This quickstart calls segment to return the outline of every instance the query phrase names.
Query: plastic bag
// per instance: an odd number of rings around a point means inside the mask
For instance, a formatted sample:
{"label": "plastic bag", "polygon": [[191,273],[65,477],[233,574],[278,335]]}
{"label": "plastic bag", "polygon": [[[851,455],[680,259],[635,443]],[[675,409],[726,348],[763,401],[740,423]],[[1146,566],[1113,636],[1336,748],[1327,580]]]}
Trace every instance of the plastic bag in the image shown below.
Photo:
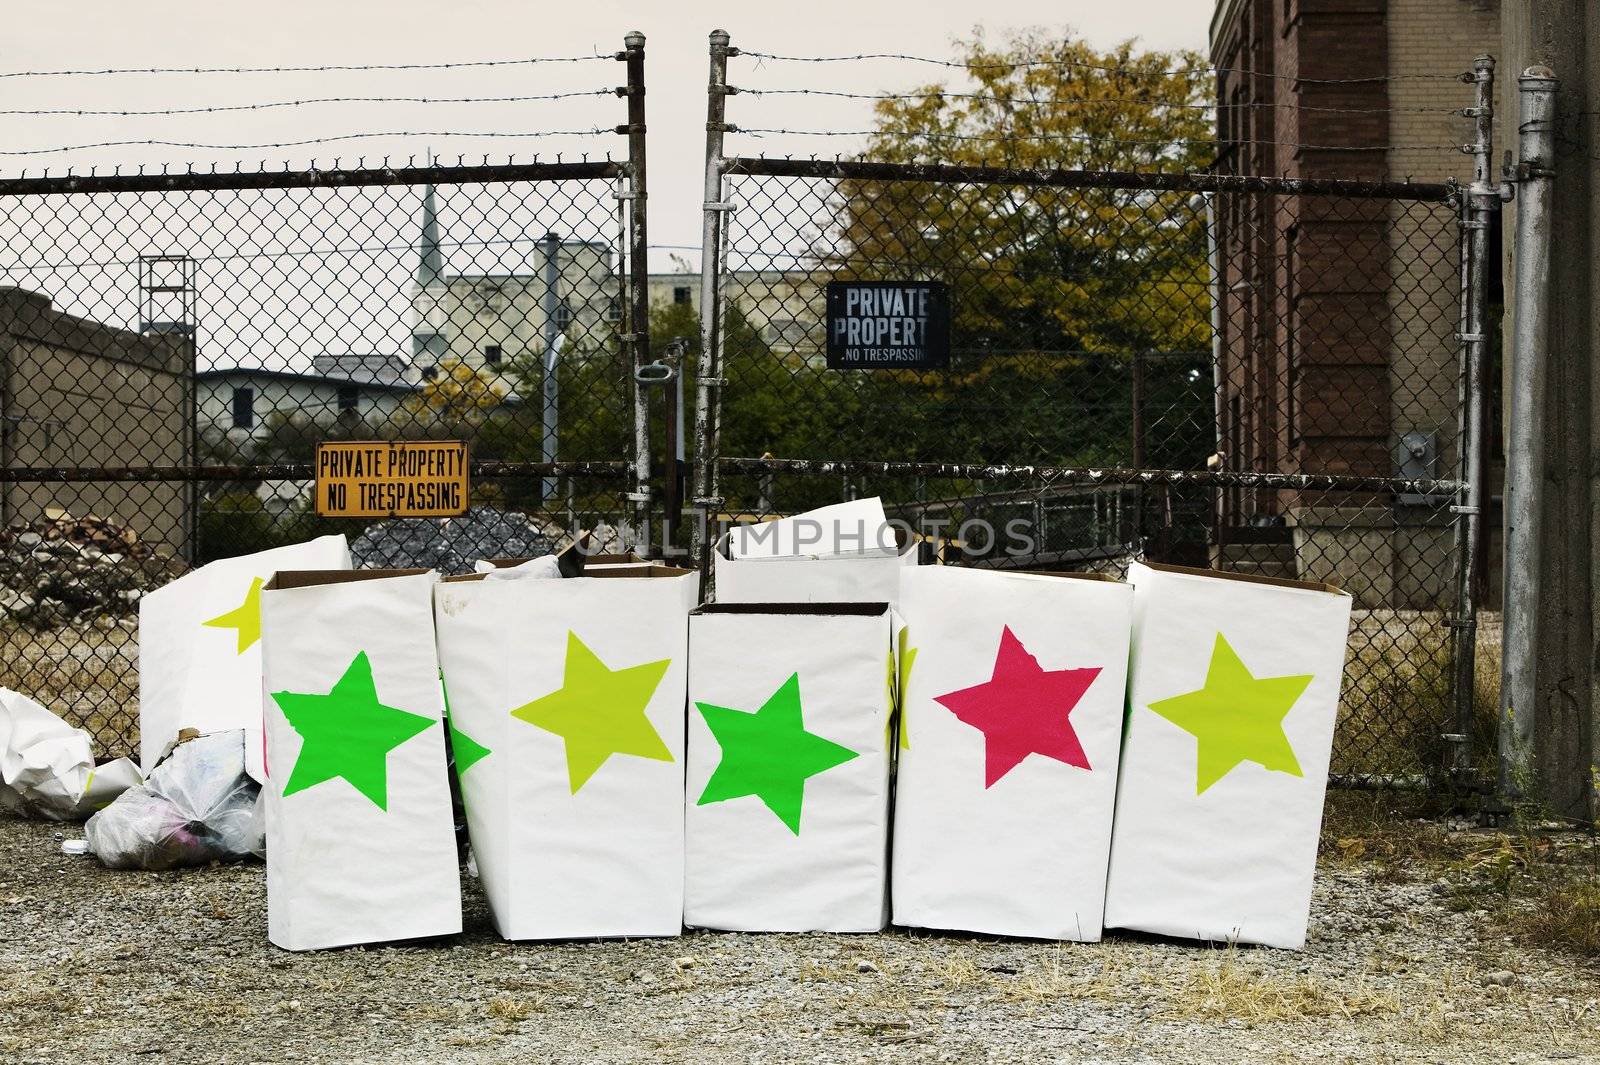
{"label": "plastic bag", "polygon": [[144,785],[130,789],[89,820],[84,828],[91,852],[110,868],[162,870],[263,853],[260,825],[255,808],[260,787],[245,774],[243,730],[234,730],[204,736],[181,744],[151,772]]}

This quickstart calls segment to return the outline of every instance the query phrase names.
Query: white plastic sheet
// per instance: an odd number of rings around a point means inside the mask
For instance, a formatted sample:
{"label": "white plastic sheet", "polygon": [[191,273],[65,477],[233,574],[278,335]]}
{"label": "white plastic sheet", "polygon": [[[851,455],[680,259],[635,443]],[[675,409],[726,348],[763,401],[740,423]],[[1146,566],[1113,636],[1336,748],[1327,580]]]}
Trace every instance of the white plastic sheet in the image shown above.
{"label": "white plastic sheet", "polygon": [[54,820],[79,820],[108,803],[123,790],[140,782],[139,771],[129,759],[120,759],[95,767],[91,738],[85,730],[71,726],[35,700],[11,690],[0,688],[0,793],[0,807],[10,807],[24,814]]}

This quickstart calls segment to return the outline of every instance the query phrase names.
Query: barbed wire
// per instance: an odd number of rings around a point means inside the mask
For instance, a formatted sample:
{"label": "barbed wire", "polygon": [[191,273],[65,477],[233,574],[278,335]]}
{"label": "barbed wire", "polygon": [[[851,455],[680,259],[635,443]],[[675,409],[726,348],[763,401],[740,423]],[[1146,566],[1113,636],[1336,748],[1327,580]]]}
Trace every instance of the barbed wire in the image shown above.
{"label": "barbed wire", "polygon": [[962,70],[1011,69],[1055,66],[1140,77],[1182,77],[1230,73],[1292,81],[1304,84],[1329,85],[1371,84],[1400,80],[1460,80],[1461,73],[1419,73],[1336,79],[1303,77],[1249,69],[1206,65],[1154,71],[1144,71],[1128,67],[1064,59],[1042,58],[987,63],[944,59],[900,53],[866,53],[832,56],[793,56],[741,49],[739,55],[760,60],[805,63],[830,63],[878,60],[904,61]]}
{"label": "barbed wire", "polygon": [[1008,133],[1001,136],[924,131],[876,130],[814,130],[761,127],[737,127],[728,125],[726,132],[758,136],[769,134],[824,137],[898,137],[906,139],[921,137],[942,140],[1007,142],[1011,141],[1036,142],[1069,141],[1100,146],[1134,146],[1202,144],[1231,148],[1242,146],[1275,146],[1318,151],[1460,151],[1461,145],[1329,145],[1261,139],[1228,140],[1199,137],[1151,138],[1145,139],[1105,138],[1083,133],[1033,134]]}
{"label": "barbed wire", "polygon": [[375,138],[433,138],[437,137],[468,138],[528,138],[608,135],[617,132],[614,128],[593,127],[586,129],[515,132],[499,131],[409,131],[363,132],[285,141],[248,144],[220,144],[153,139],[137,139],[109,141],[31,149],[0,150],[0,156],[32,156],[118,147],[141,146],[158,146],[201,150],[242,151],[299,147]]}
{"label": "barbed wire", "polygon": [[26,109],[0,109],[0,116],[99,116],[136,117],[264,110],[327,104],[352,103],[462,104],[549,101],[583,97],[614,96],[614,89],[595,89],[546,94],[476,97],[366,96],[322,97],[232,105],[180,108],[165,108],[138,110],[82,109],[65,108],[32,110]]}
{"label": "barbed wire", "polygon": [[596,60],[614,60],[616,53],[596,53],[591,55],[535,57],[510,59],[423,63],[397,63],[294,65],[250,67],[165,67],[0,71],[0,79],[78,76],[198,74],[241,74],[330,72],[347,71],[403,71],[478,68],[529,65],[543,63],[572,63]]}
{"label": "barbed wire", "polygon": [[1227,110],[1258,108],[1349,114],[1422,113],[1461,115],[1464,109],[1457,107],[1362,108],[1302,105],[1291,102],[1250,102],[1228,103],[1181,101],[1125,97],[1085,100],[1042,99],[1036,96],[1006,97],[982,93],[949,92],[936,90],[906,93],[859,93],[799,88],[756,89],[740,87],[739,94],[752,96],[805,95],[879,101],[905,101],[940,98],[961,99],[994,103],[1026,102],[1050,106],[1054,108],[1135,105],[1186,109]]}

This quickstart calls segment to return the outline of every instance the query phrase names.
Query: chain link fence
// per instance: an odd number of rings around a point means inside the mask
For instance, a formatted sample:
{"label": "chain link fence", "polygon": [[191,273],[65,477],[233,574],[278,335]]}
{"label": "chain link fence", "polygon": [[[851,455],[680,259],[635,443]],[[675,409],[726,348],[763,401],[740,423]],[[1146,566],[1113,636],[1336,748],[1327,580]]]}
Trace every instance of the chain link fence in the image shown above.
{"label": "chain link fence", "polygon": [[[891,514],[921,532],[939,562],[990,567],[1123,571],[1143,559],[1339,584],[1356,598],[1334,774],[1361,783],[1435,780],[1455,758],[1454,626],[1458,616],[1461,370],[1458,335],[1461,307],[1457,201],[1452,187],[1296,182],[1215,177],[733,158],[721,164],[728,213],[718,251],[721,333],[716,500],[722,523],[753,520],[865,495],[882,495]],[[830,281],[943,281],[951,294],[949,365],[936,369],[828,369],[822,295]]]}
{"label": "chain link fence", "polygon": [[[136,641],[138,597],[198,564],[337,532],[348,535],[360,566],[435,565],[460,572],[473,558],[542,553],[580,528],[614,528],[624,515],[622,467],[632,442],[632,356],[621,337],[628,330],[626,176],[621,164],[604,162],[501,167],[9,182],[0,196],[0,310],[5,396],[0,531],[0,683],[30,693],[89,728],[106,754],[130,748],[137,718]],[[338,439],[466,439],[476,471],[469,514],[439,522],[319,518],[311,496],[315,444]]]}

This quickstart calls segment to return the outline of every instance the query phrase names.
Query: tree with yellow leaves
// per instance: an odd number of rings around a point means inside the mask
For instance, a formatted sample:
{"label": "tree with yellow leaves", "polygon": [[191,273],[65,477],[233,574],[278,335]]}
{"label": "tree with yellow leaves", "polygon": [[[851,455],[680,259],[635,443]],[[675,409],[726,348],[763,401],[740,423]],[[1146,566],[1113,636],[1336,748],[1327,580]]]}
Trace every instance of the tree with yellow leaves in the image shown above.
{"label": "tree with yellow leaves", "polygon": [[[863,400],[871,406],[901,412],[902,436],[926,435],[913,449],[922,457],[998,461],[1110,463],[1127,461],[1129,368],[1133,353],[1205,352],[1211,343],[1204,203],[1187,191],[1165,191],[1138,180],[1075,178],[1078,172],[1158,173],[1206,170],[1213,156],[1209,69],[1195,52],[1139,51],[1131,41],[1102,52],[1075,38],[1030,29],[994,47],[980,34],[955,45],[962,82],[927,84],[876,102],[877,131],[862,158],[899,163],[932,163],[968,169],[995,167],[1027,172],[1015,181],[974,173],[969,181],[847,180],[838,183],[840,225],[825,234],[818,254],[839,277],[944,280],[952,304],[952,358],[948,372],[875,372],[862,377]],[[1209,396],[1192,357],[1150,364],[1147,384],[1183,410],[1157,432],[1182,432],[1160,461],[1191,465],[1206,454]]]}
{"label": "tree with yellow leaves", "polygon": [[424,382],[418,394],[407,401],[406,408],[414,415],[428,415],[438,422],[451,424],[480,422],[485,413],[501,405],[506,397],[506,390],[491,373],[468,365],[460,359],[451,358],[440,361],[435,377]]}

